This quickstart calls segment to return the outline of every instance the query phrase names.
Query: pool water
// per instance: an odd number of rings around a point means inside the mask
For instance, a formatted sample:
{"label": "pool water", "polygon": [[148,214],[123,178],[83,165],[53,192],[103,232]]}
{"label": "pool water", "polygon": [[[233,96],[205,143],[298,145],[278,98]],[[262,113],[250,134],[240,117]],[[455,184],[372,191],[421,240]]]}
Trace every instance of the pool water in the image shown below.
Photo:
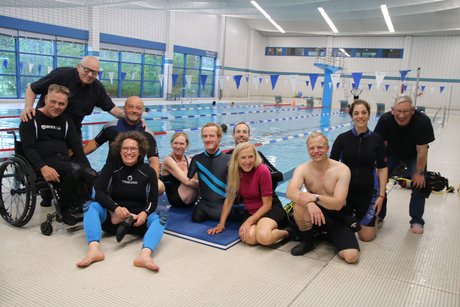
{"label": "pool water", "polygon": [[[249,123],[251,130],[251,142],[259,144],[258,148],[273,164],[278,169],[285,174],[285,181],[278,186],[277,191],[280,195],[284,196],[287,186],[287,181],[291,176],[294,168],[309,159],[306,149],[305,140],[308,133],[320,130],[329,138],[330,146],[337,135],[351,129],[351,120],[348,114],[341,112],[328,111],[320,109],[307,109],[300,107],[264,105],[260,104],[239,104],[233,105],[221,103],[215,106],[208,104],[167,105],[145,106],[150,110],[144,113],[144,118],[147,125],[152,131],[164,133],[155,135],[159,151],[160,160],[171,152],[170,139],[174,132],[182,130],[188,134],[190,139],[190,145],[187,152],[191,156],[203,151],[203,146],[200,136],[200,128],[209,121],[228,125],[228,131],[224,135],[221,142],[222,149],[235,147],[232,136],[232,130],[235,123],[243,121]],[[102,128],[104,122],[115,120],[112,116],[105,112],[96,111],[91,115],[86,117],[82,131],[84,140],[89,140],[94,138]],[[0,110],[0,128],[18,128],[19,119],[5,117],[19,115],[20,110]],[[89,156],[92,167],[99,171],[104,164],[109,146],[105,144]],[[3,157],[13,154],[5,150],[13,147],[12,137],[1,131],[0,138]],[[373,129],[378,120],[372,116],[368,126]],[[288,201],[282,197],[283,204]]]}

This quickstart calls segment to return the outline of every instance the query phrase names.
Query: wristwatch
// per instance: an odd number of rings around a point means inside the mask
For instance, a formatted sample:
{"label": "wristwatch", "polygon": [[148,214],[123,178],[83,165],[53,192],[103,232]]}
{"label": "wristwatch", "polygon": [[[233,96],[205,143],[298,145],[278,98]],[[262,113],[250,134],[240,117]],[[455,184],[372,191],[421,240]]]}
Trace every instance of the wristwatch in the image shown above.
{"label": "wristwatch", "polygon": [[318,194],[315,195],[316,199],[315,197],[315,203],[316,203],[320,202],[320,198]]}

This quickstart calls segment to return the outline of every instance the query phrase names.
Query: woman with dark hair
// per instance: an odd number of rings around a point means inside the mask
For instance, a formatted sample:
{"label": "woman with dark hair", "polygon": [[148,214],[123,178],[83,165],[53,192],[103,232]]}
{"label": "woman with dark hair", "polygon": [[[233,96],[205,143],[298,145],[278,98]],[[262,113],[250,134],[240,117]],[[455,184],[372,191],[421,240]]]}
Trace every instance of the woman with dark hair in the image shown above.
{"label": "woman with dark hair", "polygon": [[176,132],[171,138],[172,153],[163,159],[161,174],[161,179],[165,185],[167,198],[172,207],[182,208],[189,207],[194,204],[197,198],[198,190],[198,180],[194,178],[189,178],[187,177],[190,161],[190,159],[184,154],[189,145],[189,139],[187,134],[183,132]]}
{"label": "woman with dark hair", "polygon": [[104,254],[101,249],[100,243],[102,230],[116,234],[119,242],[127,232],[144,236],[143,247],[138,257],[134,259],[134,266],[143,267],[157,272],[160,268],[153,261],[151,254],[161,240],[166,222],[155,210],[157,205],[158,193],[157,177],[154,170],[144,163],[144,158],[149,146],[146,138],[138,132],[131,131],[119,134],[111,146],[114,153],[121,156],[122,165],[109,163],[104,166],[101,173],[94,186],[95,192],[94,201],[84,205],[84,229],[89,247],[86,256],[76,264],[80,267],[86,267],[95,262],[104,260]]}
{"label": "woman with dark hair", "polygon": [[351,105],[349,113],[354,123],[354,127],[350,130],[339,135],[334,142],[331,152],[330,157],[335,160],[340,161],[347,165],[351,171],[351,179],[346,204],[346,209],[356,216],[361,226],[358,232],[359,238],[363,241],[370,241],[374,239],[376,235],[376,219],[381,209],[385,194],[388,171],[385,158],[385,145],[381,136],[368,129],[368,123],[370,115],[370,106],[365,100],[355,100]]}
{"label": "woman with dark hair", "polygon": [[230,212],[235,199],[242,200],[245,209],[242,218],[243,222],[239,230],[239,235],[242,241],[248,244],[253,245],[259,244],[264,245],[271,245],[281,240],[290,236],[289,230],[279,229],[285,225],[287,221],[287,217],[281,203],[277,197],[272,197],[274,196],[270,171],[262,161],[254,145],[248,142],[244,142],[237,145],[232,154],[229,166],[227,186],[227,195],[223,207],[219,223],[216,227],[208,230],[208,234],[216,234],[225,230],[225,224]]}

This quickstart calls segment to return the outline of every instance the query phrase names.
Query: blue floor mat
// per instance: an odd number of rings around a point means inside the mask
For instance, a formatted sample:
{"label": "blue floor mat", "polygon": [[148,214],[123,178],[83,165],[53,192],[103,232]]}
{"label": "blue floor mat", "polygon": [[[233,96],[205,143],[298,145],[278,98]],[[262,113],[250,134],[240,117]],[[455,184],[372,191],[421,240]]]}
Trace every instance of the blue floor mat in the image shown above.
{"label": "blue floor mat", "polygon": [[239,231],[239,224],[232,222],[227,222],[225,231],[221,233],[213,235],[208,235],[207,230],[216,226],[218,222],[210,220],[200,223],[194,223],[191,219],[193,208],[178,209],[174,208],[169,208],[169,218],[165,229],[165,233],[213,247],[225,250],[240,242],[238,231]]}

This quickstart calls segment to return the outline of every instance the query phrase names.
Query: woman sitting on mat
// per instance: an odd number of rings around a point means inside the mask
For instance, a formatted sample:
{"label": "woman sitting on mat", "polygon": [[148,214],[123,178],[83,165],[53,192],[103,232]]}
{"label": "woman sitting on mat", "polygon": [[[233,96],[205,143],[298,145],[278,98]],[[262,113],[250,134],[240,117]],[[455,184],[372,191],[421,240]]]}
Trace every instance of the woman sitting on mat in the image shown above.
{"label": "woman sitting on mat", "polygon": [[254,144],[245,142],[237,145],[232,154],[228,172],[227,193],[219,223],[216,227],[208,230],[208,234],[216,234],[225,230],[225,224],[228,217],[235,199],[243,201],[244,209],[242,219],[242,224],[239,229],[239,235],[242,241],[248,244],[253,245],[259,244],[264,245],[271,245],[281,240],[290,236],[290,231],[278,228],[283,227],[287,220],[285,212],[278,198],[274,197],[270,172],[267,166],[263,164]]}
{"label": "woman sitting on mat", "polygon": [[138,257],[134,259],[134,266],[143,267],[157,272],[160,268],[153,261],[151,254],[160,241],[163,235],[166,219],[155,211],[157,205],[158,195],[157,177],[154,170],[144,163],[144,157],[148,149],[148,141],[142,134],[133,131],[119,134],[111,146],[112,151],[121,156],[122,164],[113,165],[109,163],[104,166],[94,186],[95,192],[94,201],[84,205],[84,229],[89,246],[86,256],[76,265],[80,267],[86,267],[95,262],[104,260],[104,254],[101,249],[100,243],[102,230],[116,234],[119,242],[127,232],[144,236],[143,247]]}
{"label": "woman sitting on mat", "polygon": [[176,132],[171,139],[171,145],[173,150],[171,154],[163,159],[161,174],[161,179],[165,185],[167,198],[172,207],[180,208],[191,207],[196,200],[198,192],[198,180],[194,178],[190,179],[187,176],[190,159],[184,154],[189,144],[189,139],[187,134],[183,132]]}

